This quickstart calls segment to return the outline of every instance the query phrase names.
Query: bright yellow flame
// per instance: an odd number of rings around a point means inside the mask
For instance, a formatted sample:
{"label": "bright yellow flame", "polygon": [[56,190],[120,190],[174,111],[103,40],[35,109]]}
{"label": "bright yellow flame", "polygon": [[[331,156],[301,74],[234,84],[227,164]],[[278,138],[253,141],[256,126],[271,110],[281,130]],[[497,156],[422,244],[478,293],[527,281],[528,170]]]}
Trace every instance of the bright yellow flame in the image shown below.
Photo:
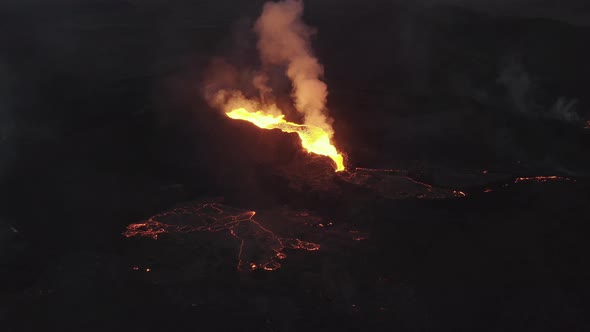
{"label": "bright yellow flame", "polygon": [[301,125],[284,120],[284,115],[274,116],[260,111],[250,112],[243,108],[238,108],[226,113],[230,118],[248,121],[263,129],[279,129],[284,132],[291,133],[297,133],[301,140],[303,147],[309,152],[329,157],[335,162],[337,172],[345,169],[343,162],[343,157],[331,143],[328,133],[319,127],[305,125]]}

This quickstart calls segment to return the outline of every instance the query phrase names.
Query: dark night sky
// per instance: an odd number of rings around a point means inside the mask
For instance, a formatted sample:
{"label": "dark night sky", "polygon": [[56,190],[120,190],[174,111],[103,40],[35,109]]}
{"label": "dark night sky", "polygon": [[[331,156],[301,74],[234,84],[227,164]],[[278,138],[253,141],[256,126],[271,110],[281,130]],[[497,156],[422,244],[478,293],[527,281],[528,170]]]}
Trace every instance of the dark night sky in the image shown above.
{"label": "dark night sky", "polygon": [[[453,5],[486,12],[492,14],[551,18],[566,21],[573,24],[586,25],[590,24],[590,7],[586,0],[503,0],[411,0],[410,3],[420,3],[426,5],[435,5],[439,4],[448,5]],[[180,3],[186,3],[186,1],[142,0],[95,0],[86,2],[91,3],[112,3],[119,2],[128,3],[138,6],[149,6],[158,5],[164,3],[171,6]],[[6,7],[13,6],[27,6],[39,4],[47,4],[47,1],[37,0],[12,0],[8,1],[2,1],[2,6]],[[72,0],[58,0],[50,2],[55,6],[59,4],[78,4],[78,1]],[[324,0],[318,0],[325,2],[333,2],[336,4],[342,1]],[[404,2],[409,0],[397,0]]]}
{"label": "dark night sky", "polygon": [[487,12],[492,14],[550,18],[566,21],[573,24],[586,25],[590,24],[590,7],[587,0],[570,0],[566,1],[552,0],[419,0],[414,2],[420,2],[426,4],[445,4],[454,5]]}

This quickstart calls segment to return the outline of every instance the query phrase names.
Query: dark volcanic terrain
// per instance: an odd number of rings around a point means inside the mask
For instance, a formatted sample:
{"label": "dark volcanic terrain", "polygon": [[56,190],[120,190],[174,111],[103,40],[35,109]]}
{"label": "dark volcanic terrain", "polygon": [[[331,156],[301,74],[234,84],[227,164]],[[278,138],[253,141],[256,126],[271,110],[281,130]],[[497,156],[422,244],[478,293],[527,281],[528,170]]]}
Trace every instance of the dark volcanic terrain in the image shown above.
{"label": "dark volcanic terrain", "polygon": [[318,29],[312,46],[325,68],[330,114],[334,119],[335,145],[346,154],[347,172],[334,173],[330,160],[303,152],[296,135],[258,128],[246,122],[234,121],[213,109],[202,99],[202,80],[211,58],[222,56],[237,64],[250,65],[255,48],[250,29],[264,2],[134,1],[56,1],[52,4],[32,1],[0,5],[0,184],[0,331],[586,331],[590,330],[588,273],[590,178],[589,130],[590,28],[542,18],[492,16],[455,7],[414,5],[393,1],[306,1],[304,20]]}

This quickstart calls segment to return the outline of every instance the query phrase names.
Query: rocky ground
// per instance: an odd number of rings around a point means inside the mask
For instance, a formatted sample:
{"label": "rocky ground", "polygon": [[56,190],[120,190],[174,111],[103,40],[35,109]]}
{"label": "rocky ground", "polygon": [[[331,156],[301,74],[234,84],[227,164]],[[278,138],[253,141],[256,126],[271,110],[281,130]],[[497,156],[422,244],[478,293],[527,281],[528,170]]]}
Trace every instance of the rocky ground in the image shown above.
{"label": "rocky ground", "polygon": [[[183,228],[169,229],[156,238],[124,235],[112,232],[102,239],[102,247],[78,245],[62,249],[58,256],[44,253],[26,233],[6,221],[2,223],[4,279],[3,322],[8,331],[27,330],[150,330],[172,329],[289,331],[308,330],[544,330],[584,330],[587,326],[585,254],[588,248],[583,231],[589,213],[586,205],[590,191],[586,180],[514,181],[513,177],[494,174],[481,175],[464,186],[472,189],[456,196],[452,190],[430,187],[410,180],[400,171],[359,171],[350,174],[329,176],[339,190],[326,192],[311,186],[284,204],[270,205],[265,201],[254,217],[259,224],[280,238],[295,238],[319,245],[319,250],[310,251],[285,248],[278,270],[270,271],[246,265],[239,271],[240,242],[226,225],[212,230]],[[243,258],[267,254],[275,244],[259,229],[238,233],[246,244]],[[172,225],[199,225],[191,211],[176,214],[161,220]],[[455,172],[454,177],[474,178],[473,174]],[[203,197],[198,204],[220,202]]]}

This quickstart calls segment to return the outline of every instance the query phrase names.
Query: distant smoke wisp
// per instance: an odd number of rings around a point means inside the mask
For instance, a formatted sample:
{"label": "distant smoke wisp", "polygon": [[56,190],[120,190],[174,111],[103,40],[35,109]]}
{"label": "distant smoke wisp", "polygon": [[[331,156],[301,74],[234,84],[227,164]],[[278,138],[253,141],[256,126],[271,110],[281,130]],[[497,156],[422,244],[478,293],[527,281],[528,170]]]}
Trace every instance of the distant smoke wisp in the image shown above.
{"label": "distant smoke wisp", "polygon": [[535,97],[535,92],[533,81],[522,63],[517,59],[513,58],[509,58],[500,69],[500,71],[497,82],[505,87],[508,95],[508,100],[512,105],[512,109],[524,115],[535,117],[541,117],[550,118],[564,122],[573,123],[578,123],[582,121],[577,108],[578,100],[574,98],[567,98],[563,96],[558,97],[554,104],[549,106],[539,104]]}
{"label": "distant smoke wisp", "polygon": [[516,110],[521,113],[525,113],[529,112],[532,105],[530,97],[531,93],[532,85],[531,79],[521,63],[511,57],[501,69],[497,82],[505,86],[515,109]]}

